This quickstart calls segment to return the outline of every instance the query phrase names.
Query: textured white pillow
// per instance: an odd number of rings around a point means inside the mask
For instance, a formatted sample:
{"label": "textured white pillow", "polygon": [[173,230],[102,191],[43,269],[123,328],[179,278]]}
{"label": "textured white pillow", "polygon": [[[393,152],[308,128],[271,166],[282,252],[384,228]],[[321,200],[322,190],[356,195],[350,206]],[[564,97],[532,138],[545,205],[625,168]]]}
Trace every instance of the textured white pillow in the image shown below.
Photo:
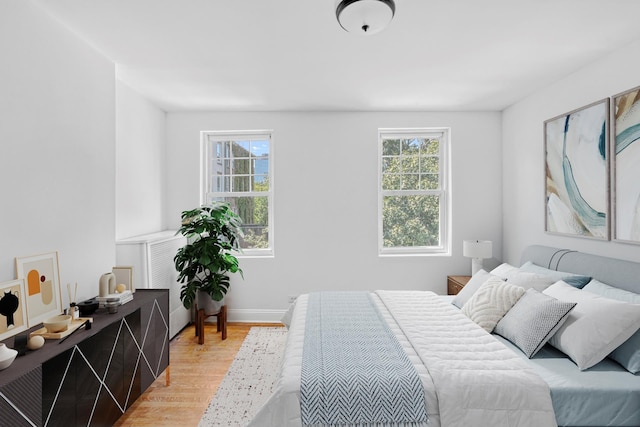
{"label": "textured white pillow", "polygon": [[520,298],[525,292],[524,288],[506,283],[497,277],[491,277],[478,289],[462,308],[462,312],[468,317],[488,332],[491,333],[496,325],[509,310]]}
{"label": "textured white pillow", "polygon": [[588,369],[602,360],[610,353],[634,334],[640,326],[640,304],[634,304],[610,299],[584,290],[578,289],[560,280],[542,292],[554,297],[561,301],[576,302],[577,304],[569,314],[566,321],[549,341],[550,344],[569,356],[578,366],[582,370]]}

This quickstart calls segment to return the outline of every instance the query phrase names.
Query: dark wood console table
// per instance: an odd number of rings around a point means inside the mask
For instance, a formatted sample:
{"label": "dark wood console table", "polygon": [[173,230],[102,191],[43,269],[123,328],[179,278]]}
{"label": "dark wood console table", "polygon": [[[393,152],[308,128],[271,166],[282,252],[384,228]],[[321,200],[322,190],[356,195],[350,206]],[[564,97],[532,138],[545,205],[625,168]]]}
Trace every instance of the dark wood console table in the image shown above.
{"label": "dark wood console table", "polygon": [[[100,309],[94,315],[91,329],[79,331],[61,343],[57,340],[47,340],[43,348],[17,357],[10,367],[0,372],[0,418],[2,425],[21,426],[106,426],[114,423],[169,365],[169,289],[141,289],[136,291],[133,301],[120,306],[117,313],[107,314],[106,309]],[[14,337],[2,341],[10,348],[14,348]],[[40,328],[36,325],[30,332]]]}

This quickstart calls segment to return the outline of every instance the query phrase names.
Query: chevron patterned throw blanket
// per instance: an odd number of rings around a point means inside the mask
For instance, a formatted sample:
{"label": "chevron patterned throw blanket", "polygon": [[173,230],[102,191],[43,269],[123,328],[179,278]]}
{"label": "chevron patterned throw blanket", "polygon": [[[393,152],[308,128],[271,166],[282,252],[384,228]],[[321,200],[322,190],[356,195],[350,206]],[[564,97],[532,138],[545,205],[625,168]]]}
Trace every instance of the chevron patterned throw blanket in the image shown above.
{"label": "chevron patterned throw blanket", "polygon": [[417,372],[399,343],[378,311],[367,292],[322,292],[310,294],[307,313],[301,376],[301,411],[303,426],[341,426],[346,425],[369,426],[425,426],[428,420],[423,388]]}

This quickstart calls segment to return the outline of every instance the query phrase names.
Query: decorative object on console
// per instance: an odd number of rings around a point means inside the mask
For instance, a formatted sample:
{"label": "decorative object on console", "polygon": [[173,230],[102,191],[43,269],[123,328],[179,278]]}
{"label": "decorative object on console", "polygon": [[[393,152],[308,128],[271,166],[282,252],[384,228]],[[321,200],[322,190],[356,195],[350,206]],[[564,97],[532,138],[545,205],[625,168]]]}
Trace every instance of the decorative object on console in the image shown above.
{"label": "decorative object on console", "polygon": [[78,303],[78,306],[80,313],[81,316],[89,316],[93,314],[99,307],[99,302],[95,299],[91,299]]}
{"label": "decorative object on console", "polygon": [[125,292],[118,293],[116,292],[108,294],[104,296],[99,296],[94,299],[99,303],[99,307],[106,307],[108,303],[118,303],[114,305],[121,305],[127,303],[133,299],[133,293],[128,290],[123,291]]}
{"label": "decorative object on console", "polygon": [[[14,349],[18,352],[18,356],[23,356],[28,348],[28,342],[29,338],[28,334],[22,334],[20,335],[16,335],[14,338]],[[44,343],[44,338],[43,341]]]}
{"label": "decorative object on console", "polygon": [[44,345],[45,341],[44,337],[43,337],[39,335],[36,335],[29,338],[26,344],[26,348],[30,350],[35,350],[39,349]]}
{"label": "decorative object on console", "polygon": [[60,332],[64,332],[68,328],[70,324],[72,319],[72,315],[57,315],[43,321],[43,326],[46,328],[47,332],[53,333]]}
{"label": "decorative object on console", "polygon": [[25,296],[28,319],[28,325],[33,326],[54,315],[62,313],[62,304],[58,256],[57,252],[46,253],[46,254],[16,258],[16,262],[17,278],[25,280]]}
{"label": "decorative object on console", "polygon": [[116,285],[116,280],[115,275],[111,272],[105,273],[100,277],[99,282],[99,297],[105,297],[111,294],[115,293]]}
{"label": "decorative object on console", "polygon": [[608,166],[609,100],[605,99],[556,117],[544,122],[546,160],[545,165],[546,186],[545,203],[545,228],[546,232],[609,240],[609,170]]}
{"label": "decorative object on console", "polygon": [[116,266],[112,268],[112,272],[115,276],[116,280],[116,290],[120,285],[124,285],[126,290],[130,290],[131,292],[135,292],[135,289],[133,279],[133,266]]}
{"label": "decorative object on console", "polygon": [[362,35],[369,35],[378,33],[388,26],[395,14],[395,4],[394,0],[339,0],[336,9],[336,17],[341,27],[346,31]]}
{"label": "decorative object on console", "polygon": [[613,97],[614,119],[613,125],[614,129],[614,139],[612,143],[611,158],[613,171],[612,188],[615,195],[613,209],[613,235],[614,239],[634,243],[640,243],[640,170],[637,166],[640,162],[640,143],[638,139],[640,135],[640,86]]}
{"label": "decorative object on console", "polygon": [[84,324],[87,320],[91,321],[93,318],[86,318],[82,317],[75,319],[71,319],[69,324],[64,330],[55,332],[51,331],[46,327],[43,327],[32,332],[29,335],[30,338],[37,336],[41,336],[45,339],[58,340],[62,339],[73,333],[77,329]]}
{"label": "decorative object on console", "polygon": [[18,353],[16,350],[8,348],[4,343],[0,343],[0,370],[3,370],[9,367],[13,362],[15,358]]}
{"label": "decorative object on console", "polygon": [[25,294],[23,278],[6,282],[0,284],[0,341],[6,338],[28,329],[28,322],[25,302],[24,298]]}
{"label": "decorative object on console", "polygon": [[482,263],[483,259],[491,258],[492,254],[492,242],[487,240],[465,240],[463,243],[463,256],[472,258],[472,275],[474,274],[483,268]]}

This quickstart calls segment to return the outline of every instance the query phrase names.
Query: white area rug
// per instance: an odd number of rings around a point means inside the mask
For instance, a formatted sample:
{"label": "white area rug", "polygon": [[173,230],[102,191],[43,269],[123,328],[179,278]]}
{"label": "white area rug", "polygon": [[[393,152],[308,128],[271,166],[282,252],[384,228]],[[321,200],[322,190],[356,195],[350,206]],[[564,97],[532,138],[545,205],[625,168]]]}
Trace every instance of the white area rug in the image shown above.
{"label": "white area rug", "polygon": [[233,427],[243,427],[247,425],[270,395],[279,373],[287,336],[287,329],[283,327],[252,327],[249,332],[200,422],[198,427],[218,426]]}

